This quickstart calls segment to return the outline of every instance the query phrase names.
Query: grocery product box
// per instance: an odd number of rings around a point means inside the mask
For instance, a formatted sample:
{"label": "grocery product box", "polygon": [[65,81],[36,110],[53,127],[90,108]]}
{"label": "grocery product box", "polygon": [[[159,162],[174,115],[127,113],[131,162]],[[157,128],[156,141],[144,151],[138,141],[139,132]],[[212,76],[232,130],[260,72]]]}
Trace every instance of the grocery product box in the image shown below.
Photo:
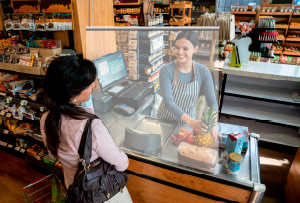
{"label": "grocery product box", "polygon": [[234,132],[230,134],[229,133],[226,140],[226,144],[225,149],[226,150],[228,154],[233,153],[231,152],[241,153],[243,145],[243,144],[245,137],[244,135],[238,132]]}

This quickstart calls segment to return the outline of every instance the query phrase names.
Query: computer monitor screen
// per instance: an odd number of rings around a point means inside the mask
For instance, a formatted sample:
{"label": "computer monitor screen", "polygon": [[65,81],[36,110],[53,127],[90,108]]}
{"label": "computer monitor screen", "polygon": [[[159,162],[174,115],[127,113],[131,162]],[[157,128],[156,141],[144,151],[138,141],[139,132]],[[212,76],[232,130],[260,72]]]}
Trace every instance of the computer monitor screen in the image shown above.
{"label": "computer monitor screen", "polygon": [[122,50],[114,53],[108,54],[97,59],[93,61],[97,69],[98,81],[99,79],[100,86],[102,90],[108,87],[115,82],[127,76],[129,76],[128,75],[123,54]]}

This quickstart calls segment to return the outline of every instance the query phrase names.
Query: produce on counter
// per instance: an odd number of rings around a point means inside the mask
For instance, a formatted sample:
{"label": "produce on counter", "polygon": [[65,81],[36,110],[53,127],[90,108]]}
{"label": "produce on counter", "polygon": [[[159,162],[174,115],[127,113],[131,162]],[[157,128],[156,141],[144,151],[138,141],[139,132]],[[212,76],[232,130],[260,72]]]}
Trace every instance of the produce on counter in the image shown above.
{"label": "produce on counter", "polygon": [[205,147],[210,147],[210,148],[214,147],[215,142],[213,136],[212,131],[216,121],[217,117],[217,112],[214,112],[213,109],[209,108],[207,110],[203,112],[202,118],[201,121],[208,127],[207,132],[206,134],[200,134],[200,133],[196,135],[196,143],[198,146]]}
{"label": "produce on counter", "polygon": [[171,137],[171,141],[172,143],[177,145],[184,141],[191,144],[195,144],[195,136],[188,130],[183,128],[179,128],[178,132],[172,135]]}

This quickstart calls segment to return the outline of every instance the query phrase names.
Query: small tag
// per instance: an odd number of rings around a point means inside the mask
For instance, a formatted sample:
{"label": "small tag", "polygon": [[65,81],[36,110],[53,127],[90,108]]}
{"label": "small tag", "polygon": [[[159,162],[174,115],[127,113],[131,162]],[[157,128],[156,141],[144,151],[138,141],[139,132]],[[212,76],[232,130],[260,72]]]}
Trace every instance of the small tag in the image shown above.
{"label": "small tag", "polygon": [[0,113],[1,116],[4,116],[6,112],[2,110]]}
{"label": "small tag", "polygon": [[26,152],[25,151],[25,149],[21,148],[20,151],[22,153]]}
{"label": "small tag", "polygon": [[44,107],[41,106],[40,108],[40,112],[44,112]]}
{"label": "small tag", "polygon": [[6,96],[6,93],[2,92],[0,92],[1,97],[2,96]]}
{"label": "small tag", "polygon": [[10,132],[6,129],[4,130],[3,131],[4,134],[8,134]]}
{"label": "small tag", "polygon": [[20,147],[15,147],[15,150],[18,151],[20,150]]}
{"label": "small tag", "polygon": [[7,113],[6,116],[8,118],[12,117],[11,116],[11,113]]}
{"label": "small tag", "polygon": [[26,100],[21,100],[20,105],[25,106],[27,105],[28,101]]}
{"label": "small tag", "polygon": [[12,148],[14,146],[10,144],[9,143],[7,147],[10,148]]}

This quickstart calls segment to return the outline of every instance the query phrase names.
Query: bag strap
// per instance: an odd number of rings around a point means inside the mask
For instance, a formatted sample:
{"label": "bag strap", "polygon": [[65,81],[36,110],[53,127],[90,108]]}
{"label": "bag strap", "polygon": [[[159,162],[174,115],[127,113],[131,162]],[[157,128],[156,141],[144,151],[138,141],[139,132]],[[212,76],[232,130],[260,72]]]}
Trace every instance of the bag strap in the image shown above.
{"label": "bag strap", "polygon": [[92,120],[93,120],[99,117],[95,116],[89,118],[86,123],[81,139],[79,149],[78,147],[78,152],[80,156],[80,159],[84,159],[86,165],[88,165],[90,162],[91,157],[92,153],[92,130],[90,126],[91,126]]}

